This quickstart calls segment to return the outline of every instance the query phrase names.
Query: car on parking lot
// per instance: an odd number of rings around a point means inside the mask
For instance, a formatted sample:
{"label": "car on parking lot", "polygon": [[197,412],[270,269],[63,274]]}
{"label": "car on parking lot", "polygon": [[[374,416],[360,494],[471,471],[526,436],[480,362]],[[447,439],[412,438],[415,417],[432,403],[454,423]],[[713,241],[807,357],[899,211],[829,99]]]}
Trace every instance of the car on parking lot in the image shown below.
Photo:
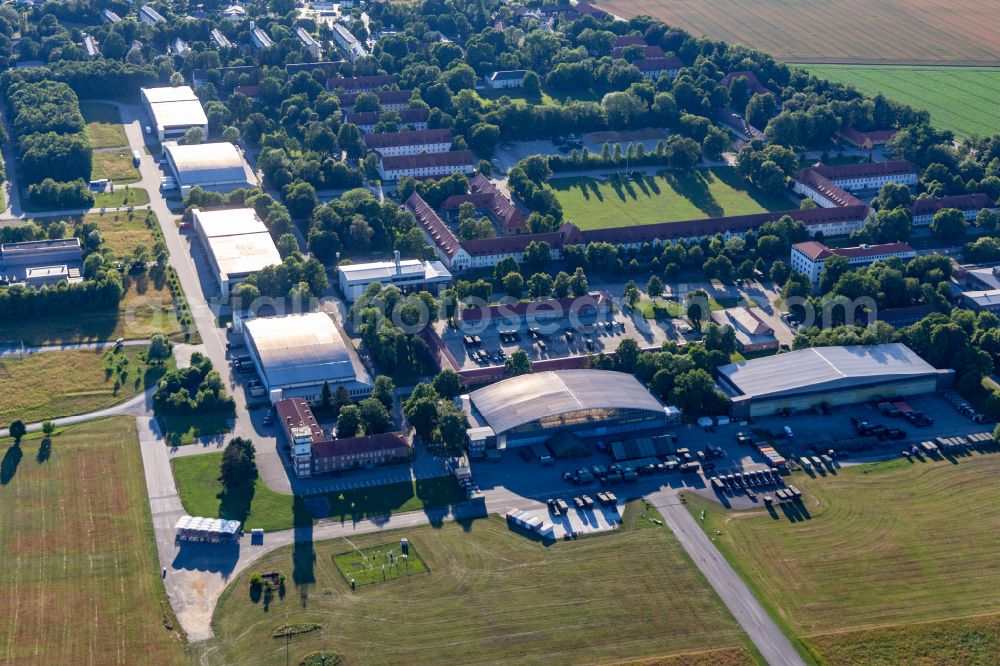
{"label": "car on parking lot", "polygon": [[555,499],[549,499],[546,502],[549,510],[553,515],[557,516],[561,516],[561,510],[558,504]]}
{"label": "car on parking lot", "polygon": [[572,500],[575,507],[579,510],[583,510],[586,506],[583,500],[579,497],[574,497]]}
{"label": "car on parking lot", "polygon": [[595,504],[594,500],[588,495],[582,495],[582,500],[586,509],[592,509]]}
{"label": "car on parking lot", "polygon": [[560,499],[556,499],[556,505],[562,514],[566,514],[569,510],[569,506],[567,502],[563,499],[559,498]]}
{"label": "car on parking lot", "polygon": [[264,417],[262,421],[262,425],[271,425],[274,421],[274,417],[273,413],[269,411]]}

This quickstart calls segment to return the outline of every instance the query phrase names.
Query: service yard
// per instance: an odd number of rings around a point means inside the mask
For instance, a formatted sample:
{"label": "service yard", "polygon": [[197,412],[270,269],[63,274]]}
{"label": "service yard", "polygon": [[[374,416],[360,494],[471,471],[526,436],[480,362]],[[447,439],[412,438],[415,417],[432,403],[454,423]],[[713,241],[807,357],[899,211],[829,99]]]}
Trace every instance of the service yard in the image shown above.
{"label": "service yard", "polygon": [[841,467],[817,479],[798,471],[786,479],[804,491],[802,518],[794,522],[776,519],[764,511],[725,512],[715,503],[692,497],[688,506],[697,517],[705,510],[703,526],[765,606],[821,663],[912,664],[996,663],[1000,656],[997,628],[1000,609],[995,590],[1000,578],[1000,564],[995,556],[995,536],[1000,525],[1000,510],[995,500],[1000,457],[995,451],[964,455],[953,460],[928,459],[909,461],[899,458],[883,462]]}

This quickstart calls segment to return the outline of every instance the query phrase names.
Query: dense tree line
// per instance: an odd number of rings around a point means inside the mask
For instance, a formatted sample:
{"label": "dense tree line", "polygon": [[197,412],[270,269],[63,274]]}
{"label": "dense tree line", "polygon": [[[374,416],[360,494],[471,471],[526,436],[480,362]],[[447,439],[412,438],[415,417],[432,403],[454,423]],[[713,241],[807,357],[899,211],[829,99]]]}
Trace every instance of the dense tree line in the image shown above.
{"label": "dense tree line", "polygon": [[233,398],[227,394],[221,375],[214,369],[210,360],[198,351],[191,355],[190,367],[173,369],[161,378],[153,395],[153,403],[155,408],[167,413],[189,415],[217,411],[230,412],[236,407]]}

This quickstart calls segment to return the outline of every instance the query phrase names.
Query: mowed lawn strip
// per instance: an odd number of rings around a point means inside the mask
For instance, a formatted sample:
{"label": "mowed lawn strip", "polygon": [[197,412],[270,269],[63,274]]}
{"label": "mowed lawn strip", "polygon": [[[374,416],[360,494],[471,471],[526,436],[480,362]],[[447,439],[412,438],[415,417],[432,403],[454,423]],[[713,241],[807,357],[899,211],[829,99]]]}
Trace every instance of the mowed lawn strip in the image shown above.
{"label": "mowed lawn strip", "polygon": [[[729,647],[711,663],[749,663],[742,645],[743,634],[707,584],[697,576],[671,533],[665,529],[623,529],[615,533],[546,546],[510,529],[502,518],[494,516],[464,524],[452,523],[285,547],[260,559],[251,569],[260,571],[281,570],[288,578],[286,598],[274,598],[268,611],[248,597],[248,571],[236,578],[221,599],[213,621],[217,638],[208,663],[266,664],[284,659],[285,645],[270,637],[274,627],[285,623],[317,622],[322,629],[294,638],[289,647],[292,664],[313,650],[327,648],[345,655],[347,663],[460,663],[464,664],[617,663],[631,659]],[[398,541],[406,536],[427,564],[430,572],[351,590],[332,560],[335,554]]]}
{"label": "mowed lawn strip", "polygon": [[1000,102],[1000,68],[962,67],[827,65],[806,65],[809,72],[821,78],[850,85],[870,96],[882,94],[888,98],[930,112],[933,125],[939,128],[951,130],[961,137],[975,133],[986,135],[1000,133],[1000,116],[995,112]]}
{"label": "mowed lawn strip", "polygon": [[[929,629],[912,623],[954,621],[959,636],[979,622],[969,617],[1000,613],[1000,603],[994,591],[1000,580],[1000,559],[995,535],[1000,525],[1000,509],[995,500],[1000,454],[975,455],[950,462],[911,463],[901,460],[839,469],[837,474],[816,480],[797,472],[791,479],[806,495],[806,507],[812,519],[792,523],[773,519],[763,511],[731,513],[711,502],[692,497],[689,506],[696,515],[706,510],[705,530],[714,536],[719,529],[718,546],[769,608],[808,645],[831,663],[851,663],[826,653],[851,632],[859,632],[857,640],[884,641],[881,663],[893,663],[896,657],[921,651],[909,642],[917,634],[929,636]],[[945,652],[922,663],[943,663],[953,658],[946,650],[960,640],[953,636],[945,640],[927,638],[921,645],[928,649],[938,643]],[[989,644],[995,649],[997,637],[994,633]]]}
{"label": "mowed lawn strip", "polygon": [[162,374],[162,368],[151,370],[141,357],[146,347],[128,346],[113,354],[109,351],[89,350],[74,350],[52,351],[28,354],[22,358],[10,357],[0,359],[0,423],[8,423],[15,418],[28,423],[99,410],[126,401],[153,385]]}
{"label": "mowed lawn strip", "polygon": [[311,497],[307,500],[272,491],[258,478],[253,486],[234,494],[225,494],[218,479],[222,452],[174,458],[171,462],[177,487],[185,510],[192,515],[227,518],[244,521],[244,530],[259,528],[272,531],[313,524],[315,519],[306,503],[317,501],[327,505],[326,516],[335,521],[351,521],[456,504],[465,501],[465,497],[452,477],[439,477],[349,490]]}
{"label": "mowed lawn strip", "polygon": [[86,123],[86,131],[94,148],[109,148],[128,146],[127,137],[117,108],[111,104],[89,101],[80,101],[80,109]]}
{"label": "mowed lawn strip", "polygon": [[[1000,58],[1000,33],[995,28],[1000,18],[1000,8],[993,2],[964,2],[960,0],[886,0],[876,3],[865,0],[835,0],[821,3],[814,0],[760,0],[753,2],[730,0],[677,1],[673,0],[605,0],[600,7],[625,18],[647,14],[674,26],[732,44],[741,43],[763,50],[780,61],[798,62],[869,63],[913,64],[917,63],[981,65],[995,64]],[[865,17],[865,21],[833,20],[816,20],[819,15],[827,17]]]}
{"label": "mowed lawn strip", "polygon": [[164,590],[156,554],[135,420],[124,416],[75,425],[55,434],[49,447],[43,447],[40,434],[30,434],[15,448],[9,439],[0,440],[3,459],[0,480],[0,583],[7,599],[0,607],[0,662],[11,664],[184,664],[189,662]]}
{"label": "mowed lawn strip", "polygon": [[732,168],[722,167],[709,169],[697,169],[685,172],[664,172],[658,176],[622,177],[611,175],[605,180],[584,177],[552,178],[549,182],[562,206],[565,218],[583,229],[592,229],[672,222],[791,209],[797,206],[784,196],[768,197],[738,176]]}

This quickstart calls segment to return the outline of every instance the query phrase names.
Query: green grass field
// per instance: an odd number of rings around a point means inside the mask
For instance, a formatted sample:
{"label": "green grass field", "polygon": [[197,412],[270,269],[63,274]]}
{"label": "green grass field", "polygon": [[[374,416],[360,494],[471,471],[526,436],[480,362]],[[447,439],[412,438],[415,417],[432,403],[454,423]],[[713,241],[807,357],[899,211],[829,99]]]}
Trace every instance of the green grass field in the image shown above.
{"label": "green grass field", "polygon": [[427,566],[411,543],[407,557],[401,557],[401,547],[398,541],[359,549],[355,548],[332,556],[334,563],[347,583],[353,582],[358,586],[392,581],[403,577],[429,572]]}
{"label": "green grass field", "polygon": [[150,250],[157,239],[151,226],[157,224],[155,213],[145,209],[130,212],[124,211],[119,211],[89,214],[82,218],[76,217],[77,226],[81,221],[90,222],[96,222],[99,226],[104,245],[119,256],[130,255],[138,244],[145,243]]}
{"label": "green grass field", "polygon": [[126,148],[121,150],[117,150],[94,152],[91,176],[91,180],[109,179],[118,184],[137,182],[140,178],[139,172],[132,162],[133,158],[131,151]]}
{"label": "green grass field", "polygon": [[957,136],[962,137],[975,133],[982,135],[1000,133],[1000,115],[995,111],[1000,103],[1000,68],[972,67],[956,67],[829,65],[807,65],[809,72],[819,77],[851,85],[867,95],[883,94],[888,98],[930,112],[933,124],[939,128],[952,130]]}
{"label": "green grass field", "polygon": [[[270,637],[276,627],[288,623],[320,623],[322,629],[292,638],[289,648],[291,664],[317,649],[329,649],[344,655],[346,663],[480,664],[609,663],[717,649],[709,658],[687,655],[678,663],[752,664],[739,629],[668,530],[625,528],[616,533],[546,546],[510,530],[503,519],[495,516],[463,524],[453,523],[313,543],[310,549],[287,547],[266,555],[251,568],[258,571],[281,570],[289,581],[285,600],[273,600],[267,611],[249,598],[248,571],[236,578],[221,598],[213,623],[217,637],[203,655],[202,663],[268,664],[283,661],[285,644]],[[430,573],[360,587],[353,593],[333,562],[333,554],[395,542],[407,536],[429,567]]]}
{"label": "green grass field", "polygon": [[37,433],[27,436],[17,448],[8,440],[0,440],[3,458],[0,480],[0,583],[7,596],[0,608],[0,662],[7,664],[185,664],[189,662],[160,578],[135,421],[125,416],[73,426],[57,432],[46,445]]}
{"label": "green grass field", "polygon": [[[218,478],[222,452],[171,459],[175,480],[185,510],[192,515],[221,517],[243,521],[245,530],[260,528],[271,531],[312,524],[315,518],[302,498],[271,491],[260,479],[246,492],[233,496],[224,495]],[[337,521],[354,521],[397,513],[450,505],[465,502],[465,497],[451,476],[419,480],[413,483],[398,483],[351,490],[316,497],[318,502],[325,505],[325,516]]]}
{"label": "green grass field", "polygon": [[695,169],[689,172],[665,172],[654,177],[625,178],[611,177],[602,181],[591,178],[552,178],[549,182],[562,206],[565,218],[583,229],[591,229],[671,222],[790,209],[796,206],[785,197],[769,197],[756,190],[730,168]]}
{"label": "green grass field", "polygon": [[151,201],[148,193],[144,188],[127,188],[118,186],[114,192],[103,192],[95,194],[95,208],[115,208],[127,206],[140,206],[148,204]]}
{"label": "green grass field", "polygon": [[14,419],[21,419],[28,423],[99,410],[126,401],[153,385],[166,370],[165,366],[149,367],[145,360],[145,347],[129,346],[118,351],[76,350],[55,351],[30,354],[21,359],[13,358],[0,359],[0,423],[8,423]]}
{"label": "green grass field", "polygon": [[86,124],[86,131],[94,148],[111,148],[128,146],[127,138],[122,124],[120,115],[116,107],[105,103],[89,101],[82,101],[79,105]]}
{"label": "green grass field", "polygon": [[836,475],[815,479],[798,472],[790,479],[804,491],[809,519],[790,523],[779,510],[777,520],[764,511],[725,513],[717,503],[692,498],[689,505],[695,515],[706,509],[704,527],[777,620],[800,639],[822,664],[943,664],[998,663],[1000,659],[1000,601],[995,592],[1000,579],[1000,549],[995,535],[1000,527],[1000,507],[995,500],[1000,454],[976,455],[950,462],[911,463],[900,460],[840,469]]}

